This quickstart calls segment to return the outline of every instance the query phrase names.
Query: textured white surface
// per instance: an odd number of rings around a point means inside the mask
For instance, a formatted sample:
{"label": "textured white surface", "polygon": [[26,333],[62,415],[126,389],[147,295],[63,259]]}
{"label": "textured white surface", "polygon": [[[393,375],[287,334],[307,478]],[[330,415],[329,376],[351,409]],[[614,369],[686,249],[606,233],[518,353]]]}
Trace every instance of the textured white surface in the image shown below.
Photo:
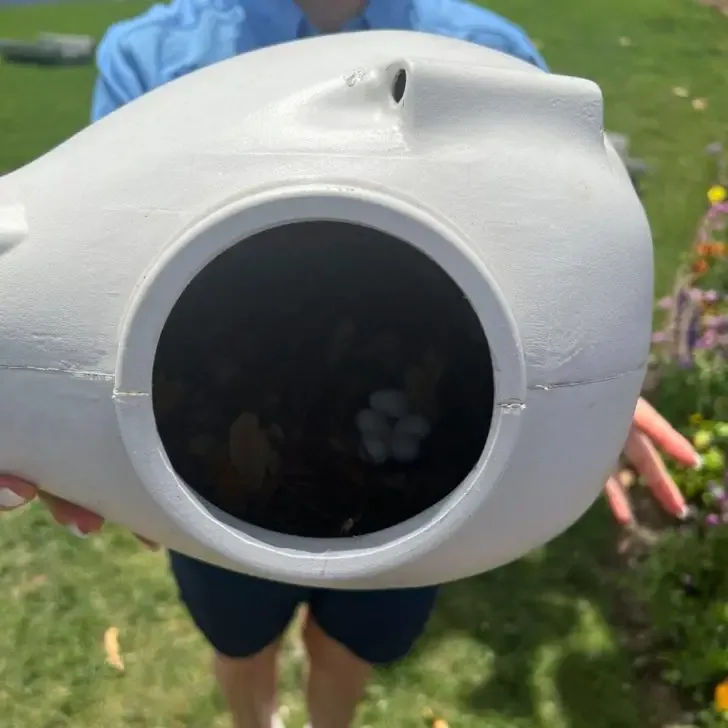
{"label": "textured white surface", "polygon": [[23,205],[16,203],[16,204],[4,206],[0,204],[0,254],[4,253],[22,241],[28,233],[28,229]]}
{"label": "textured white surface", "polygon": [[[652,251],[648,223],[621,163],[602,135],[602,95],[592,82],[546,74],[497,52],[457,41],[413,33],[373,32],[318,38],[246,54],[172,82],[107,117],[28,166],[0,181],[0,270],[0,391],[5,425],[0,436],[0,470],[18,473],[170,547],[230,568],[301,583],[359,587],[413,585],[454,579],[503,564],[553,537],[578,518],[598,494],[626,436],[648,353],[652,298]],[[149,396],[154,348],[166,316],[187,282],[225,247],[267,225],[323,217],[367,224],[404,238],[430,255],[459,283],[477,310],[494,351],[496,387],[493,430],[478,468],[454,495],[408,523],[370,537],[317,542],[283,537],[230,521],[197,499],[174,476],[156,437]],[[403,67],[408,75],[403,103],[394,105],[389,91],[393,74]]]}

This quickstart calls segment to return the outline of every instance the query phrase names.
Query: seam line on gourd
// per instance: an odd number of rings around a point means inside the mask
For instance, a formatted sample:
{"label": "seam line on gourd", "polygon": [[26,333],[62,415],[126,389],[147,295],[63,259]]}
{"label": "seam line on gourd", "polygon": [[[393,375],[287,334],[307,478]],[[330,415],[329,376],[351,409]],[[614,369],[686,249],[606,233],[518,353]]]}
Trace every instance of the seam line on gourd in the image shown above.
{"label": "seam line on gourd", "polygon": [[[113,381],[114,375],[96,371],[67,369],[55,367],[44,367],[25,365],[0,364],[0,371],[25,371],[52,374],[65,374],[72,377],[106,381]],[[646,360],[631,370],[603,377],[559,382],[548,384],[536,384],[528,387],[527,391],[547,391],[561,388],[582,386],[612,381],[642,371],[647,364]],[[113,397],[126,396],[139,396],[143,397],[150,396],[148,392],[123,391],[114,389]],[[498,407],[509,409],[523,408],[524,403],[517,400],[496,403]]]}
{"label": "seam line on gourd", "polygon": [[551,383],[552,384],[535,384],[527,387],[527,391],[548,391],[553,389],[582,386],[612,381],[631,375],[643,370],[647,364],[647,360],[644,361],[632,369],[603,377]]}
{"label": "seam line on gourd", "polygon": [[51,374],[65,374],[73,377],[80,378],[107,381],[113,381],[113,374],[94,371],[69,369],[54,367],[45,367],[25,365],[0,364],[0,371],[24,371]]}
{"label": "seam line on gourd", "polygon": [[[541,391],[546,392],[555,389],[583,386],[613,381],[634,374],[643,370],[647,363],[647,359],[643,363],[634,368],[627,371],[603,377],[570,381],[558,382],[551,384],[537,384],[527,387],[527,391]],[[496,403],[497,407],[509,413],[521,411],[526,408],[526,403],[520,400],[514,399]]]}

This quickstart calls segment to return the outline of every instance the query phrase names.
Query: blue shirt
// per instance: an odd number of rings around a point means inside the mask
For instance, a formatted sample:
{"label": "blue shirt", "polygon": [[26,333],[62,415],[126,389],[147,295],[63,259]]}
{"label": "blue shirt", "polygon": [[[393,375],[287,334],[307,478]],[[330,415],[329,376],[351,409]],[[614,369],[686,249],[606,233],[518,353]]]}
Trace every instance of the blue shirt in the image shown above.
{"label": "blue shirt", "polygon": [[[95,121],[152,89],[195,70],[248,51],[312,35],[316,33],[293,0],[172,0],[169,5],[157,4],[137,17],[112,25],[100,43],[97,52],[98,75],[92,101],[91,120]],[[344,31],[374,29],[409,29],[467,40],[507,53],[545,69],[545,62],[524,31],[497,14],[461,0],[370,0],[365,12],[345,26]]]}

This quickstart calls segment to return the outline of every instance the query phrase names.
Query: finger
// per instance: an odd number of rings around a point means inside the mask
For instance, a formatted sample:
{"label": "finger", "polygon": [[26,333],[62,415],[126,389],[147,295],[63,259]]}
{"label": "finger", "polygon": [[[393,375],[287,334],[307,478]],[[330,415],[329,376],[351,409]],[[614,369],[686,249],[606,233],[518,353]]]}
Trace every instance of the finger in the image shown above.
{"label": "finger", "polygon": [[644,479],[655,497],[667,512],[678,517],[683,517],[686,510],[686,503],[680,491],[667,470],[663,461],[651,440],[645,433],[633,430],[628,439],[624,451],[626,456],[636,470]]}
{"label": "finger", "polygon": [[34,499],[37,494],[37,488],[33,485],[23,480],[13,476],[5,475],[0,475],[0,511],[12,510]]}
{"label": "finger", "polygon": [[159,545],[137,534],[134,534],[139,541],[146,547],[152,551],[159,551]]}
{"label": "finger", "polygon": [[613,475],[609,477],[605,486],[605,494],[611,510],[617,522],[623,525],[627,525],[633,521],[633,514],[626,493],[624,489],[616,477]]}
{"label": "finger", "polygon": [[104,523],[104,518],[88,510],[52,495],[39,491],[39,498],[45,503],[54,519],[60,524],[67,526],[75,535],[85,536],[100,530]]}
{"label": "finger", "polygon": [[688,440],[679,433],[644,399],[640,397],[634,415],[634,425],[652,440],[659,448],[682,464],[691,467],[699,467],[702,461],[699,455]]}

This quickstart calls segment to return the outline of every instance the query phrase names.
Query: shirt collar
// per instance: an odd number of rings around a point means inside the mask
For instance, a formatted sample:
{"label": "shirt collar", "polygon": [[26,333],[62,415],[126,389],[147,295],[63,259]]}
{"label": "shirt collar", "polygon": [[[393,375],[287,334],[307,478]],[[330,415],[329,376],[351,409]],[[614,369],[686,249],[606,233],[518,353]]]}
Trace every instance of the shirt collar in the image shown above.
{"label": "shirt collar", "polygon": [[[276,35],[275,42],[283,42],[315,34],[315,30],[307,20],[300,9],[293,0],[257,0],[257,2],[245,2],[246,16],[253,16],[265,23],[268,30]],[[367,6],[361,15],[352,19],[344,26],[343,31],[350,31],[372,29],[410,29],[411,0],[369,0]]]}

